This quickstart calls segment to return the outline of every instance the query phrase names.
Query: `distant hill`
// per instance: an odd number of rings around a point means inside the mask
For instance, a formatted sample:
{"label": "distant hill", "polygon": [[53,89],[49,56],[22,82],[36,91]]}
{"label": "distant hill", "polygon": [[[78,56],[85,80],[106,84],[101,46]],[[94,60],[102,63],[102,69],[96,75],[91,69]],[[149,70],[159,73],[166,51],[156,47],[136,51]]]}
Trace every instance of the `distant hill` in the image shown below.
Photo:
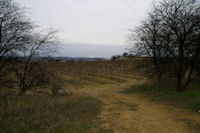
{"label": "distant hill", "polygon": [[42,60],[52,60],[53,58],[53,60],[68,61],[90,61],[90,62],[94,61],[103,60],[108,60],[104,58],[93,57],[95,58],[83,57],[42,57]]}

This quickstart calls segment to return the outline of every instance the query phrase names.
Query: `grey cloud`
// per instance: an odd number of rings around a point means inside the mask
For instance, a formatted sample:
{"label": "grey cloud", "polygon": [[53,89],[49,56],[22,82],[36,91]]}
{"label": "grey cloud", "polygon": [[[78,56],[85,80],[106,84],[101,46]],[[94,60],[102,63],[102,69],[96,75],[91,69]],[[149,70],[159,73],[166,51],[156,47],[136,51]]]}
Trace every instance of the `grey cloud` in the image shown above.
{"label": "grey cloud", "polygon": [[[72,42],[80,44],[80,43],[87,44],[114,45],[119,45],[123,46],[126,42],[126,38],[125,37],[127,33],[127,29],[134,26],[138,25],[141,20],[145,17],[151,3],[151,0],[15,0],[23,6],[30,8],[31,13],[32,11],[31,18],[38,24],[45,28],[51,27],[62,30],[61,31],[58,36],[66,42]],[[65,46],[66,51],[69,46]]]}

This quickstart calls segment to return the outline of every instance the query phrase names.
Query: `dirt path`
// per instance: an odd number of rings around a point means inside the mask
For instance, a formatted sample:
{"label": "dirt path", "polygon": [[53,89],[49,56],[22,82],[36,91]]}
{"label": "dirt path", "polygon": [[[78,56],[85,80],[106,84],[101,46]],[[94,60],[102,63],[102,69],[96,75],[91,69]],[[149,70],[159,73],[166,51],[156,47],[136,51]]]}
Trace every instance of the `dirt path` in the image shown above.
{"label": "dirt path", "polygon": [[[140,95],[127,95],[120,92],[125,89],[135,82],[135,83],[139,83],[137,80],[124,84],[117,85],[119,86],[114,85],[109,87],[85,89],[77,92],[86,95],[91,95],[100,99],[105,103],[101,114],[99,117],[102,121],[102,128],[107,129],[112,129],[116,133],[200,133],[200,113],[196,113],[190,112],[186,110],[177,108],[168,105],[157,103],[159,102],[154,102]],[[140,83],[144,81],[145,80],[141,80]]]}

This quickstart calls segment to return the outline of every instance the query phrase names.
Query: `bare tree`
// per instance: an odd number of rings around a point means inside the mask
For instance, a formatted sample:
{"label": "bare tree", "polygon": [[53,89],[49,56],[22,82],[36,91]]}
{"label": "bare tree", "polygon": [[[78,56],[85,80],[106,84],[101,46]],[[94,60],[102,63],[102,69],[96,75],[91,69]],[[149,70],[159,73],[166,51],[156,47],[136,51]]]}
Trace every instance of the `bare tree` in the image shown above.
{"label": "bare tree", "polygon": [[[57,49],[57,44],[55,40],[55,35],[57,31],[52,30],[48,30],[38,31],[35,26],[30,20],[27,16],[25,9],[21,7],[17,4],[11,0],[1,0],[0,3],[0,75],[0,79],[2,79],[6,76],[4,72],[8,72],[8,70],[14,70],[18,84],[22,94],[26,92],[24,91],[31,89],[36,86],[40,84],[44,84],[45,70],[42,66],[39,60],[42,56],[45,56],[55,52]],[[5,69],[6,64],[12,65],[12,69]],[[12,57],[11,62],[8,62],[8,58]]]}
{"label": "bare tree", "polygon": [[177,71],[177,90],[180,91],[184,91],[188,85],[190,81],[193,71],[196,59],[196,58],[199,53],[197,49],[199,44],[198,40],[200,32],[200,2],[196,0],[171,0],[169,1],[165,1],[159,2],[159,4],[155,6],[154,5],[154,10],[158,15],[162,21],[162,24],[165,29],[170,29],[171,33],[172,46],[171,49],[173,49],[173,54],[175,55],[176,59],[177,62],[175,67]]}
{"label": "bare tree", "polygon": [[3,57],[7,56],[9,53],[15,50],[19,50],[22,49],[29,39],[30,37],[28,33],[29,33],[33,30],[34,26],[33,25],[30,21],[29,18],[26,17],[24,9],[19,6],[11,0],[1,0],[0,3],[0,62],[1,68],[0,66],[1,71],[4,66],[5,65],[3,61],[4,58]]}
{"label": "bare tree", "polygon": [[7,68],[6,70],[6,65],[9,61],[8,55],[9,56],[15,52],[23,49],[25,44],[29,41],[30,35],[27,33],[29,33],[33,30],[34,26],[33,25],[30,21],[29,18],[26,17],[24,8],[22,8],[11,0],[0,0],[0,84],[3,85],[10,81],[9,77],[10,71],[9,73]]}
{"label": "bare tree", "polygon": [[[57,50],[57,43],[55,35],[57,31],[50,30],[45,33],[39,33],[41,34],[35,33],[37,34],[32,35],[32,40],[31,38],[30,43],[25,46],[23,51],[21,52],[19,56],[19,60],[14,60],[18,62],[19,62],[17,66],[15,65],[13,66],[13,70],[14,70],[18,80],[18,84],[21,91],[21,93],[25,93],[26,91],[38,86],[44,85],[48,83],[47,79],[50,78],[46,76],[46,69],[42,66],[40,61],[42,57],[46,56],[50,56],[50,54],[55,53]],[[22,54],[24,55],[22,56],[21,54]]]}
{"label": "bare tree", "polygon": [[140,26],[132,30],[131,28],[130,33],[128,37],[128,41],[132,44],[133,44],[133,47],[131,47],[130,52],[135,54],[138,56],[147,56],[152,58],[154,66],[154,69],[157,76],[157,78],[160,82],[162,76],[163,70],[168,58],[170,53],[169,53],[168,49],[170,42],[169,38],[168,40],[170,33],[169,35],[169,31],[164,37],[163,32],[167,33],[167,31],[164,31],[164,30],[161,25],[161,21],[160,20],[156,14],[152,12],[148,14],[148,18],[144,21],[142,23]]}
{"label": "bare tree", "polygon": [[177,80],[177,91],[184,91],[187,87],[191,79],[192,74],[195,66],[196,60],[200,53],[199,54],[200,22],[200,1],[194,0],[165,0],[154,4],[152,11],[149,14],[148,18],[138,29],[134,30],[134,34],[132,34],[133,41],[136,48],[138,54],[149,56],[153,58],[155,68],[159,78],[160,69],[164,66],[160,65],[164,61],[167,61],[169,57],[172,60],[176,60],[174,67],[176,73],[175,73]]}

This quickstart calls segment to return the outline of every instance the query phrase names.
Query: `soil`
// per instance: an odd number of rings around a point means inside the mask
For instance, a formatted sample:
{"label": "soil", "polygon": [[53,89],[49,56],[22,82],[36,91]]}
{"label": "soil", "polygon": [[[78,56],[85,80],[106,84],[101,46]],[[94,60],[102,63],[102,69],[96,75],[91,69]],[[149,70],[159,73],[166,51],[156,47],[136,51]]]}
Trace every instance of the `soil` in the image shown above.
{"label": "soil", "polygon": [[143,80],[134,79],[127,83],[123,83],[116,85],[111,85],[106,87],[90,88],[79,90],[76,93],[93,96],[103,101],[104,105],[101,114],[99,118],[101,121],[101,128],[105,129],[105,131],[109,130],[113,130],[114,133],[200,133],[200,113],[190,111],[185,109],[167,105],[161,102],[153,101],[149,98],[143,95],[136,95],[138,94],[130,95],[121,92],[134,84],[140,84],[146,81],[145,77]]}

